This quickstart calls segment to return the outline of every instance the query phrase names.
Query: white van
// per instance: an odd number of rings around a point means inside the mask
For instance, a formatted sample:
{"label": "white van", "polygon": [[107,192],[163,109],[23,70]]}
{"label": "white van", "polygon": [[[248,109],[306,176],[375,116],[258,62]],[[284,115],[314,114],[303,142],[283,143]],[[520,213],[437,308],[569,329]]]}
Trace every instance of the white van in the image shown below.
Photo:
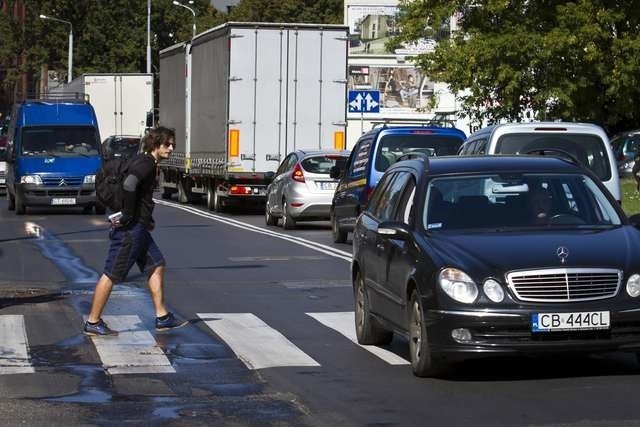
{"label": "white van", "polygon": [[561,150],[573,156],[600,179],[616,200],[621,201],[621,189],[616,160],[607,135],[601,127],[593,124],[565,122],[534,122],[530,123],[512,123],[495,125],[484,128],[470,135],[457,153],[463,155],[522,154],[536,150],[553,149]]}

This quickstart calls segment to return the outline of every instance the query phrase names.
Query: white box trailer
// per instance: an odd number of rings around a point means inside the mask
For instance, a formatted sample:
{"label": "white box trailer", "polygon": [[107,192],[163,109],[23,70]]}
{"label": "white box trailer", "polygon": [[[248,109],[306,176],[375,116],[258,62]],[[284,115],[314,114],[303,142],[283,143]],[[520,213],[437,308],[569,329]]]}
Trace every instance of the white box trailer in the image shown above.
{"label": "white box trailer", "polygon": [[186,202],[195,195],[206,195],[208,208],[218,210],[235,202],[265,202],[265,190],[280,162],[288,153],[297,149],[343,149],[345,145],[348,27],[333,25],[252,23],[226,23],[198,35],[189,43],[182,43],[160,51],[160,124],[176,128],[177,142],[174,158],[161,165],[161,184],[166,198],[177,190],[179,201]]}
{"label": "white box trailer", "polygon": [[98,73],[94,74],[84,74],[78,77],[71,82],[50,90],[51,93],[63,92],[68,93],[72,92],[85,94],[89,96],[89,101],[95,110],[99,126],[100,138],[104,139],[112,135],[124,135],[141,136],[145,132],[148,113],[153,113],[154,102],[153,97],[153,75],[140,73]]}

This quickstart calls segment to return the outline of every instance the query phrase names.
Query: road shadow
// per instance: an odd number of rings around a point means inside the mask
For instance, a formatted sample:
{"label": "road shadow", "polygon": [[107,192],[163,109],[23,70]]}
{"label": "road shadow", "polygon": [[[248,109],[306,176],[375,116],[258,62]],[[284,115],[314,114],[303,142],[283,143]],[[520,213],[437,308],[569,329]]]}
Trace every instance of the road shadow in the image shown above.
{"label": "road shadow", "polygon": [[0,310],[7,307],[19,306],[23,305],[36,304],[47,303],[63,299],[64,297],[61,293],[57,292],[53,293],[32,295],[28,296],[16,291],[15,296],[6,296],[0,297]]}

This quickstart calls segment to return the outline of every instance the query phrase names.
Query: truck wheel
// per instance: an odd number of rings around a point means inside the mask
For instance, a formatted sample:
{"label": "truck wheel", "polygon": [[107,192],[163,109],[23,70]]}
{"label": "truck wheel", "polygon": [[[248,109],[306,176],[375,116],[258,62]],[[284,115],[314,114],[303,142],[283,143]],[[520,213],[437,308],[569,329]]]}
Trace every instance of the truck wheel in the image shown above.
{"label": "truck wheel", "polygon": [[331,219],[332,235],[334,243],[346,243],[347,237],[347,232],[341,229],[339,225],[338,221],[333,213],[332,212]]}
{"label": "truck wheel", "polygon": [[371,315],[368,298],[363,279],[359,271],[355,278],[354,288],[355,310],[355,318],[356,336],[359,344],[368,345],[385,345],[390,343],[393,337],[393,332],[383,328],[375,318]]}
{"label": "truck wheel", "polygon": [[219,196],[217,195],[216,188],[215,184],[211,184],[207,186],[206,203],[207,207],[210,211],[219,212],[221,211],[221,205]]}
{"label": "truck wheel", "polygon": [[266,225],[270,226],[274,226],[277,225],[278,220],[279,219],[272,214],[271,214],[269,206],[267,201],[267,203],[265,203],[265,219]]}
{"label": "truck wheel", "polygon": [[95,212],[95,214],[100,215],[104,215],[106,212],[106,207],[101,204],[102,203],[96,202],[94,206]]}
{"label": "truck wheel", "polygon": [[178,183],[178,202],[184,204],[188,203],[189,201],[189,197],[187,192],[186,191],[184,183],[181,179]]}
{"label": "truck wheel", "polygon": [[7,208],[10,212],[11,211],[15,210],[15,198],[7,191],[7,202],[8,200]]}
{"label": "truck wheel", "polygon": [[19,194],[14,195],[15,205],[15,213],[18,215],[24,215],[26,212],[26,207]]}
{"label": "truck wheel", "polygon": [[408,326],[409,336],[410,358],[414,375],[419,377],[436,376],[442,373],[445,366],[442,358],[433,355],[429,345],[425,319],[421,300],[417,290],[414,290],[411,297],[411,301],[409,307]]}
{"label": "truck wheel", "polygon": [[286,201],[283,201],[283,206],[282,225],[284,229],[289,230],[295,229],[296,225],[296,223],[294,219],[290,214],[288,209],[288,205]]}

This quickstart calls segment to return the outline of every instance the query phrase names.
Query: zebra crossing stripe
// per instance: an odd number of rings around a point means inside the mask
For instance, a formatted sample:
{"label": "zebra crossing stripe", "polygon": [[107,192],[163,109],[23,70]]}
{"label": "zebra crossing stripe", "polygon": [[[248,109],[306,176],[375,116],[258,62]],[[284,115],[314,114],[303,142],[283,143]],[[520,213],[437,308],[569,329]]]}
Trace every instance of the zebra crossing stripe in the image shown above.
{"label": "zebra crossing stripe", "polygon": [[354,312],[327,312],[323,313],[305,313],[324,325],[335,330],[356,344],[380,358],[389,364],[394,365],[408,365],[410,362],[394,353],[380,347],[371,345],[362,345],[357,343],[355,327],[355,316]]}
{"label": "zebra crossing stripe", "polygon": [[24,319],[24,315],[0,315],[0,375],[10,374],[33,373],[36,372],[29,360],[28,344]]}
{"label": "zebra crossing stripe", "polygon": [[175,373],[175,370],[161,348],[157,346],[154,336],[145,328],[137,315],[113,315],[102,317],[109,326],[120,333],[116,337],[91,337],[103,365],[109,374],[171,373]]}
{"label": "zebra crossing stripe", "polygon": [[279,332],[269,326],[260,319],[251,313],[199,313],[197,314],[210,329],[220,337],[249,369],[259,369],[275,367],[298,366],[320,366],[317,362],[292,343]]}

